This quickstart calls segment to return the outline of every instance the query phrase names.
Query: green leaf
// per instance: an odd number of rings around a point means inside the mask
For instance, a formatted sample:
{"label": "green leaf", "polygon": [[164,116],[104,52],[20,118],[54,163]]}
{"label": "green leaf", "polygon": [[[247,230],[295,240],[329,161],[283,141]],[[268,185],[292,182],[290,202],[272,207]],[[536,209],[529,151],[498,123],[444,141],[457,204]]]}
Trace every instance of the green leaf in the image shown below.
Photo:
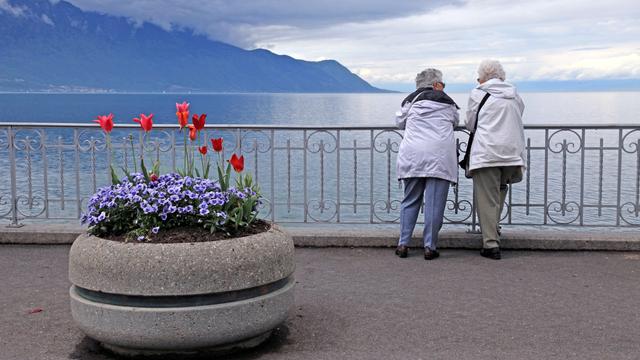
{"label": "green leaf", "polygon": [[217,166],[218,178],[221,188],[222,191],[226,191],[226,186],[224,182],[224,178],[222,172],[222,170],[220,166]]}
{"label": "green leaf", "polygon": [[[231,165],[229,162],[227,165],[225,177],[225,184],[227,185],[227,189],[228,188],[231,172]],[[226,190],[225,188],[224,190]]]}
{"label": "green leaf", "polygon": [[257,212],[253,212],[251,216],[250,216],[248,220],[248,224],[250,224],[254,222],[257,217],[258,213]]}
{"label": "green leaf", "polygon": [[252,200],[246,200],[243,206],[243,211],[245,215],[249,215],[251,213],[254,203],[254,201]]}
{"label": "green leaf", "polygon": [[113,185],[119,185],[121,182],[115,170],[111,164],[110,166],[111,180]]}
{"label": "green leaf", "polygon": [[148,183],[150,181],[149,174],[145,165],[144,164],[144,159],[142,156],[140,159],[141,169],[145,179]]}
{"label": "green leaf", "polygon": [[200,174],[199,170],[197,169],[199,168],[195,168],[195,170],[197,177],[201,177]]}
{"label": "green leaf", "polygon": [[208,178],[209,176],[210,164],[211,163],[207,162],[204,170],[204,178]]}
{"label": "green leaf", "polygon": [[239,207],[238,210],[238,215],[236,220],[235,227],[237,229],[239,225],[243,224],[242,223],[242,220],[244,216],[244,212],[242,207]]}

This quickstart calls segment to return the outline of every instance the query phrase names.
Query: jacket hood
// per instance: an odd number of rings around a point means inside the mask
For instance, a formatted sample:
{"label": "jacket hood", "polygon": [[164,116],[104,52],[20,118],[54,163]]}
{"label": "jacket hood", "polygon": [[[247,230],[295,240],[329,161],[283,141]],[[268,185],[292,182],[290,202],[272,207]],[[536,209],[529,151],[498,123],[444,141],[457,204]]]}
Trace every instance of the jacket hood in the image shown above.
{"label": "jacket hood", "polygon": [[511,99],[516,97],[517,93],[516,87],[510,83],[496,79],[490,79],[484,83],[477,86],[476,88],[484,91],[489,93],[493,96],[500,98]]}

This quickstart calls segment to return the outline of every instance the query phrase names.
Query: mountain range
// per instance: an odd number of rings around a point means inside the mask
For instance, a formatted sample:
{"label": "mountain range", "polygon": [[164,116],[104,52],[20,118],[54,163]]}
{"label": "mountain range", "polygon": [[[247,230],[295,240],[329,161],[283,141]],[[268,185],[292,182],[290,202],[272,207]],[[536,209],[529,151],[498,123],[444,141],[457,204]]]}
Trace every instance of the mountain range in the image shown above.
{"label": "mountain range", "polygon": [[53,3],[47,0],[0,0],[0,91],[107,92],[385,92],[372,86],[335,60],[313,62],[300,60],[263,49],[246,50],[196,34],[191,29],[177,29],[169,31],[150,23],[136,23],[130,19],[94,12],[86,12],[65,1]]}

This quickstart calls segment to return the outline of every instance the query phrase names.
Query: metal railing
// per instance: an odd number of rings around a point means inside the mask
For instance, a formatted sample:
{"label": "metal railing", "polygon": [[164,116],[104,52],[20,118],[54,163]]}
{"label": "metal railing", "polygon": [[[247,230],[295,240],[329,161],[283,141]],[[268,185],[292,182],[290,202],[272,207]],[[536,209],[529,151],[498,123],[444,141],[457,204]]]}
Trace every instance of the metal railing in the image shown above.
{"label": "metal railing", "polygon": [[[398,221],[402,190],[395,177],[395,160],[403,132],[391,127],[280,126],[208,125],[204,131],[205,143],[211,138],[224,137],[226,159],[234,152],[246,157],[246,171],[252,174],[262,188],[264,200],[261,216],[276,222],[293,223],[327,222],[332,223],[392,223]],[[137,125],[119,125],[111,133],[113,152],[107,151],[105,134],[94,124],[0,123],[0,173],[4,174],[0,183],[0,219],[6,219],[9,226],[19,226],[24,220],[67,220],[80,218],[89,197],[100,187],[110,184],[108,164],[134,172],[135,158],[142,152],[150,161],[157,160],[162,164],[161,172],[173,171],[182,164],[183,136],[174,125],[155,125],[145,145]],[[501,218],[504,224],[623,227],[640,226],[640,126],[539,126],[525,127],[528,160],[524,181],[511,186]],[[471,181],[460,172],[458,187],[451,187],[445,215],[446,223],[476,225]],[[465,153],[468,134],[465,130],[457,129],[456,138],[460,152]]]}

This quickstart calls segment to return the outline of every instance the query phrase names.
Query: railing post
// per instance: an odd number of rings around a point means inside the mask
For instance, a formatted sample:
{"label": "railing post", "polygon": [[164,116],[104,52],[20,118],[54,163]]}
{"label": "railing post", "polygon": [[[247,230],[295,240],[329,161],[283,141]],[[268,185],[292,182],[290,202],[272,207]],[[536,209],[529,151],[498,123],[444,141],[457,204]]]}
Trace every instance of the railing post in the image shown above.
{"label": "railing post", "polygon": [[12,127],[8,127],[8,138],[10,170],[11,192],[11,223],[6,227],[13,228],[18,228],[24,225],[18,221],[18,210],[17,187],[16,166],[15,141],[13,129]]}

